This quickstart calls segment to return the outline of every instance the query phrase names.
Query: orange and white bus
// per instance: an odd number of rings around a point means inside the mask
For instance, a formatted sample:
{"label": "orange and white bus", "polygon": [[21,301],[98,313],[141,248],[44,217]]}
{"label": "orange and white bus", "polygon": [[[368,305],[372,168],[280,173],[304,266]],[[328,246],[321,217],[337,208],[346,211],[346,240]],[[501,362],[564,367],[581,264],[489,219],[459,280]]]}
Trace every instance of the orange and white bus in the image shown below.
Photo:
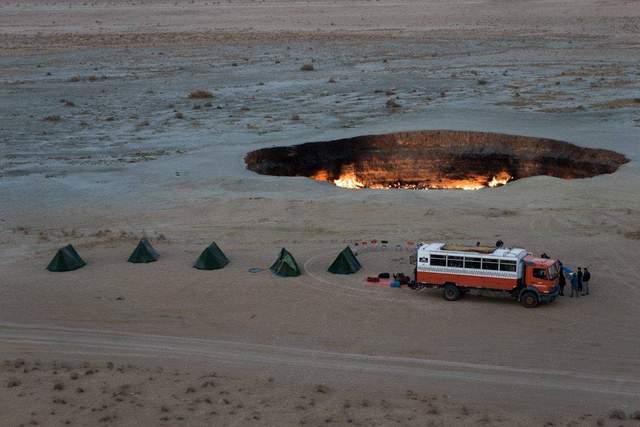
{"label": "orange and white bus", "polygon": [[522,248],[470,247],[440,243],[420,244],[417,250],[414,288],[441,288],[445,299],[449,301],[457,300],[467,292],[490,294],[500,293],[508,295],[519,301],[527,308],[535,307],[542,302],[552,302],[559,293],[559,264],[557,260],[535,257]]}

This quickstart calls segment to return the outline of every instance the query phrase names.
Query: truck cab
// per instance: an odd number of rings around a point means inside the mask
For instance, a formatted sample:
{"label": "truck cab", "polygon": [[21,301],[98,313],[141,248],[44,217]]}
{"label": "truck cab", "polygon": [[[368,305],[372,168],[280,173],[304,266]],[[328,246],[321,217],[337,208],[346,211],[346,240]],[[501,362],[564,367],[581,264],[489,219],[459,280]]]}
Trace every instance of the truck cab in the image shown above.
{"label": "truck cab", "polygon": [[529,299],[531,304],[537,305],[537,302],[552,302],[558,294],[559,286],[559,265],[557,260],[544,258],[540,258],[528,255],[523,258],[524,267],[525,266],[523,278],[522,288],[519,295],[519,300],[527,307],[527,302],[525,298]]}

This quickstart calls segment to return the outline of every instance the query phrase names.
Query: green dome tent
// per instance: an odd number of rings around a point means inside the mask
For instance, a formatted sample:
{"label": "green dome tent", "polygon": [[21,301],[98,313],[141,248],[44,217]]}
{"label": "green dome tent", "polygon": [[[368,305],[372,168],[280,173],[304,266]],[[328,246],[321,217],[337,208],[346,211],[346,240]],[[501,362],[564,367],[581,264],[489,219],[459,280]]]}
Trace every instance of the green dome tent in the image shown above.
{"label": "green dome tent", "polygon": [[63,272],[76,270],[86,265],[83,259],[79,255],[72,245],[70,244],[58,250],[56,254],[47,267],[47,270],[54,272]]}
{"label": "green dome tent", "polygon": [[292,277],[299,276],[301,272],[293,256],[284,248],[282,248],[278,258],[274,264],[269,269],[275,274],[282,277]]}
{"label": "green dome tent", "polygon": [[137,246],[129,257],[128,262],[135,263],[147,263],[157,261],[159,254],[155,250],[147,239],[143,237],[140,241]]}
{"label": "green dome tent", "polygon": [[361,264],[357,259],[355,255],[350,248],[351,247],[346,247],[337,257],[327,270],[334,274],[351,274],[356,272],[361,269]]}
{"label": "green dome tent", "polygon": [[221,269],[229,263],[228,259],[214,241],[201,254],[194,265],[194,268],[202,270],[212,270]]}

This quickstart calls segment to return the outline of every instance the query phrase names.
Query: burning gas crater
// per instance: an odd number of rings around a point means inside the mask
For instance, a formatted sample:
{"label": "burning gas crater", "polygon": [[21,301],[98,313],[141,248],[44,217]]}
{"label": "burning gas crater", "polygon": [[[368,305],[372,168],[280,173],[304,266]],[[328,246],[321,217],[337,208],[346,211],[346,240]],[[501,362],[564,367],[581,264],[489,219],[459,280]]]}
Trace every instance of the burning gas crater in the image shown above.
{"label": "burning gas crater", "polygon": [[338,179],[330,179],[328,171],[322,170],[310,177],[319,181],[329,181],[339,187],[353,189],[371,188],[372,189],[410,189],[414,190],[425,189],[451,189],[474,190],[486,187],[495,187],[503,185],[510,181],[513,177],[506,171],[499,172],[491,178],[482,176],[472,176],[462,179],[449,179],[443,178],[437,182],[433,182],[429,184],[425,182],[419,183],[409,183],[398,180],[394,182],[374,183],[366,184],[360,180],[353,164],[342,166]]}
{"label": "burning gas crater", "polygon": [[582,148],[569,143],[555,140],[490,133],[459,131],[421,131],[379,135],[361,136],[339,140],[261,149],[248,153],[245,159],[248,169],[261,174],[280,176],[305,176],[320,181],[330,182],[340,187],[354,189],[451,189],[476,190],[487,187],[496,187],[521,178],[539,175],[545,175],[568,179],[590,177],[614,172],[628,160],[624,155],[608,150]]}

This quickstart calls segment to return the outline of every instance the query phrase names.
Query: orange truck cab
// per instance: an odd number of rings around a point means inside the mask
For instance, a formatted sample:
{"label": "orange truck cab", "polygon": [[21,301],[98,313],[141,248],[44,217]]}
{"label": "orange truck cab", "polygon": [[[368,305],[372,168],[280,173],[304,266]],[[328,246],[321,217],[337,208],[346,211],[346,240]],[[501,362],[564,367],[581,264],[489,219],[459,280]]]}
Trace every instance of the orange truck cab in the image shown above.
{"label": "orange truck cab", "polygon": [[552,303],[559,293],[559,278],[560,270],[558,260],[534,257],[524,249],[516,248],[470,247],[440,243],[420,244],[417,250],[415,279],[411,286],[415,289],[430,288],[438,288],[443,290],[443,295],[446,300],[455,301],[468,292],[489,295],[501,294],[510,296],[519,301],[524,307],[533,308],[543,302]]}

